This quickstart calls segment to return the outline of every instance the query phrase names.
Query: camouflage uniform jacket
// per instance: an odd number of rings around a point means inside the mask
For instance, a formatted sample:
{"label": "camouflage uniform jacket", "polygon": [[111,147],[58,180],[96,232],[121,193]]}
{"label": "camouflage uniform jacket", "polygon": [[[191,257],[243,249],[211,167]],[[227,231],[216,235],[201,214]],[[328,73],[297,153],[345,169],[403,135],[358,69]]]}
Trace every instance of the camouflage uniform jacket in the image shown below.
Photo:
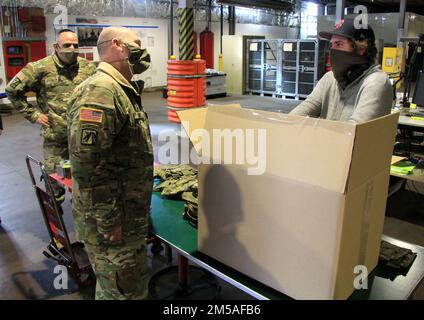
{"label": "camouflage uniform jacket", "polygon": [[[35,62],[29,63],[14,77],[6,88],[6,92],[10,101],[27,119],[33,123],[37,120],[41,113],[48,115],[51,126],[47,127],[43,126],[42,132],[45,142],[55,142],[60,144],[67,143],[66,128],[66,115],[67,105],[70,95],[75,87],[81,83],[95,72],[95,65],[87,60],[79,57],[76,63],[70,66],[64,66],[56,54],[54,54]],[[25,94],[30,91],[35,92],[38,108],[35,107],[28,102]]]}
{"label": "camouflage uniform jacket", "polygon": [[141,105],[141,99],[136,89],[110,64],[102,62],[99,66],[97,72],[75,89],[68,107],[69,148],[73,181],[73,213],[77,236],[87,243],[94,245],[111,245],[103,239],[102,234],[108,233],[118,226],[122,226],[123,242],[139,240],[147,231],[153,181],[153,150],[147,116]]}

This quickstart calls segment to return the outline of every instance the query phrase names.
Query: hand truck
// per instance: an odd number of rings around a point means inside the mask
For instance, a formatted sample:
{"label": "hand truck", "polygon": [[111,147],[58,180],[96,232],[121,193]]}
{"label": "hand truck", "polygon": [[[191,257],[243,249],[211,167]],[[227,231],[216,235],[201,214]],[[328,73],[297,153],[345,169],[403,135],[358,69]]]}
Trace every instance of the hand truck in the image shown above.
{"label": "hand truck", "polygon": [[[43,163],[35,159],[29,155],[26,155],[26,162],[31,179],[41,210],[43,218],[49,234],[50,240],[47,250],[43,250],[43,254],[50,259],[54,259],[58,264],[66,267],[70,275],[75,281],[80,289],[95,284],[95,276],[82,242],[78,242],[71,243],[68,234],[63,218],[63,211],[61,205],[57,203],[51,182],[51,178],[46,171]],[[45,183],[45,190],[39,187],[34,177],[33,168],[36,164],[38,166]]]}

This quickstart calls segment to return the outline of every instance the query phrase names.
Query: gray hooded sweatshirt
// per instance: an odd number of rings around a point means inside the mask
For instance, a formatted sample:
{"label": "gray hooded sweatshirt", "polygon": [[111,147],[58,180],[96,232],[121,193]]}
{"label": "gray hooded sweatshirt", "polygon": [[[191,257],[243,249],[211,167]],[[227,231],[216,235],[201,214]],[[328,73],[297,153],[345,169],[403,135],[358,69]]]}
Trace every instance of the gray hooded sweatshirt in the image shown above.
{"label": "gray hooded sweatshirt", "polygon": [[290,114],[323,118],[331,120],[342,121],[364,122],[373,119],[390,114],[393,103],[393,90],[387,75],[382,71],[378,65],[373,65],[344,89],[338,83],[331,71],[325,74],[317,84],[313,91],[308,98],[291,111]]}

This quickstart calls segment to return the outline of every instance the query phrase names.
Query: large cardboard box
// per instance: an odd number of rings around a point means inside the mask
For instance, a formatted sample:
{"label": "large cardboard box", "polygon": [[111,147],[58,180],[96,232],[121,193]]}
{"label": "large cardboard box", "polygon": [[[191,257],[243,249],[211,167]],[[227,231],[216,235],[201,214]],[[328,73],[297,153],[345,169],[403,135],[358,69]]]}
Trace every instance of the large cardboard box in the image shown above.
{"label": "large cardboard box", "polygon": [[[253,110],[218,106],[178,112],[182,121],[204,163],[199,166],[199,202],[198,245],[200,251],[225,264],[263,283],[296,299],[347,299],[353,291],[355,278],[365,269],[354,269],[359,265],[366,266],[369,274],[377,264],[388,190],[390,165],[399,114],[394,114],[361,124],[347,123]],[[244,146],[245,154],[254,151],[263,158],[262,165],[253,165],[252,156],[243,164],[236,149],[249,139],[256,142]],[[232,159],[223,155],[225,146],[233,146]],[[214,145],[208,151],[206,141]]]}

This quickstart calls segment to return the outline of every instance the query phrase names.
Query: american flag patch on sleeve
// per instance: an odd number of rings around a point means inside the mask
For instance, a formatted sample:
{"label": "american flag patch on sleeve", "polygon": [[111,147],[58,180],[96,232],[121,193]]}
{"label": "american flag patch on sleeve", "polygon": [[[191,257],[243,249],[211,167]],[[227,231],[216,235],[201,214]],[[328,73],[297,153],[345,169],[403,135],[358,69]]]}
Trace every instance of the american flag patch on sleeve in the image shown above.
{"label": "american flag patch on sleeve", "polygon": [[101,110],[89,108],[81,108],[80,111],[80,121],[96,123],[102,123],[103,115],[103,111]]}

